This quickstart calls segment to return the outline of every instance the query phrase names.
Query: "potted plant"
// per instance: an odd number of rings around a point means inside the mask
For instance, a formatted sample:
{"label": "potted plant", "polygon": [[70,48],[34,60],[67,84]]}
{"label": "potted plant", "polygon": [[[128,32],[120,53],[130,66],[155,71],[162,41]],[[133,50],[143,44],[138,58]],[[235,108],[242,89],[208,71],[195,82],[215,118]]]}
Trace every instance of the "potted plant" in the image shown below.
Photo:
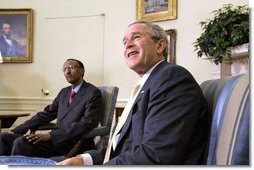
{"label": "potted plant", "polygon": [[213,19],[209,19],[205,21],[200,22],[201,27],[203,31],[200,37],[196,39],[196,40],[193,44],[199,58],[205,55],[212,58],[217,65],[222,62],[224,57],[231,58],[231,52],[230,47],[231,47],[246,43],[249,43],[249,10],[246,5],[244,6],[238,6],[234,7],[234,6],[230,4],[226,4],[221,8],[217,10],[213,11],[214,17]]}

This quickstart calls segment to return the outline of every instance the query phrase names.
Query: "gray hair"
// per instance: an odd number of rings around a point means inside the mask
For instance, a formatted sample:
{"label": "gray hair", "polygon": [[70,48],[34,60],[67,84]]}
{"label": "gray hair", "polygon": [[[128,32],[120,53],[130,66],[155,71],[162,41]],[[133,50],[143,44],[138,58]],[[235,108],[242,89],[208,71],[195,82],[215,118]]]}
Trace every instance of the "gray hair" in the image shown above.
{"label": "gray hair", "polygon": [[168,56],[168,44],[169,44],[168,40],[167,35],[164,29],[158,25],[153,23],[149,21],[141,20],[137,20],[139,21],[136,21],[130,24],[129,26],[140,23],[143,24],[147,25],[149,29],[148,29],[152,39],[155,41],[153,42],[157,42],[162,39],[165,40],[166,44],[166,46],[164,50],[163,51],[163,55],[165,58],[165,60]]}

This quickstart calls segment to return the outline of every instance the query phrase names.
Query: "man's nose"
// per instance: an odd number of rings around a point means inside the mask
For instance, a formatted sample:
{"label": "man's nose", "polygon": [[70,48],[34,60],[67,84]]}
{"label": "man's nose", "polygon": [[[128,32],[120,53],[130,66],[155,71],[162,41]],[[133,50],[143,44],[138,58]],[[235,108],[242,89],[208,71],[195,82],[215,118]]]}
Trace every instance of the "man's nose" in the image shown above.
{"label": "man's nose", "polygon": [[134,45],[132,40],[127,40],[125,44],[125,48],[127,49],[132,47]]}
{"label": "man's nose", "polygon": [[70,74],[71,73],[70,69],[66,69],[64,72],[64,74]]}

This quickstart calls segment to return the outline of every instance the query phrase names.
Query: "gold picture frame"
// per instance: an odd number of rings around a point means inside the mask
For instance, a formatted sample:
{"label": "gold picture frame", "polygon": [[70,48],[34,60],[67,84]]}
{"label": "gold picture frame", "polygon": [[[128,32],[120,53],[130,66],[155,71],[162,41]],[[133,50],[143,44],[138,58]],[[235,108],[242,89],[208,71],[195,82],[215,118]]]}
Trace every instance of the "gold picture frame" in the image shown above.
{"label": "gold picture frame", "polygon": [[167,61],[170,63],[175,64],[176,62],[176,30],[174,29],[169,29],[164,31],[167,33],[168,37],[168,54]]}
{"label": "gold picture frame", "polygon": [[3,62],[6,63],[31,63],[32,61],[32,38],[33,40],[32,32],[33,28],[32,19],[32,9],[28,8],[23,8],[21,9],[0,9],[0,58],[2,58]]}
{"label": "gold picture frame", "polygon": [[147,20],[154,21],[171,20],[176,19],[177,15],[177,0],[137,0],[136,3],[136,16],[137,20]]}

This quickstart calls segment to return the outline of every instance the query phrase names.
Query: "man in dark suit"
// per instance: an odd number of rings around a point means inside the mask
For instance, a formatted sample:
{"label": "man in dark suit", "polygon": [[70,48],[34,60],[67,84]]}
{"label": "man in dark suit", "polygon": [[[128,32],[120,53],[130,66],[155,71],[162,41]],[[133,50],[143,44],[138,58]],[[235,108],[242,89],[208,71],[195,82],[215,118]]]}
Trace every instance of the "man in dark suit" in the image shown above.
{"label": "man in dark suit", "polygon": [[1,25],[1,34],[2,34],[0,38],[0,53],[2,57],[20,57],[25,56],[25,47],[20,45],[15,39],[11,38],[11,24],[7,22],[3,22]]}
{"label": "man in dark suit", "polygon": [[[36,157],[49,157],[67,154],[79,139],[82,133],[88,132],[97,126],[100,120],[101,114],[102,98],[100,90],[93,85],[85,81],[83,78],[85,70],[83,64],[79,60],[73,59],[67,59],[63,66],[64,76],[71,86],[62,89],[52,103],[46,107],[42,112],[39,112],[29,120],[12,130],[14,134],[6,133],[0,134],[0,155],[20,155]],[[46,133],[42,133],[38,134],[34,133],[30,134],[26,134],[29,129],[33,130],[40,126],[46,124],[55,119],[57,119],[56,124],[56,128]],[[91,138],[84,142],[84,150],[95,148],[94,142],[92,138]],[[71,93],[76,94],[71,98],[69,97]]]}
{"label": "man in dark suit", "polygon": [[[138,21],[128,26],[127,30],[123,39],[124,49],[124,54],[127,65],[138,74],[141,78],[139,82],[140,88],[137,94],[131,103],[133,103],[126,120],[120,131],[115,137],[113,132],[113,139],[112,146],[99,151],[94,150],[85,152],[85,153],[58,163],[58,165],[83,165],[100,164],[104,163],[107,165],[141,165],[156,164],[179,165],[189,165],[204,164],[206,157],[206,150],[208,142],[209,126],[209,118],[207,110],[207,105],[201,90],[198,84],[190,73],[182,67],[174,64],[168,64],[165,60],[168,54],[168,43],[167,36],[164,30],[157,25],[144,21]],[[107,152],[111,156],[107,160]],[[121,115],[119,122],[125,116]],[[130,104],[128,102],[126,107]]]}

